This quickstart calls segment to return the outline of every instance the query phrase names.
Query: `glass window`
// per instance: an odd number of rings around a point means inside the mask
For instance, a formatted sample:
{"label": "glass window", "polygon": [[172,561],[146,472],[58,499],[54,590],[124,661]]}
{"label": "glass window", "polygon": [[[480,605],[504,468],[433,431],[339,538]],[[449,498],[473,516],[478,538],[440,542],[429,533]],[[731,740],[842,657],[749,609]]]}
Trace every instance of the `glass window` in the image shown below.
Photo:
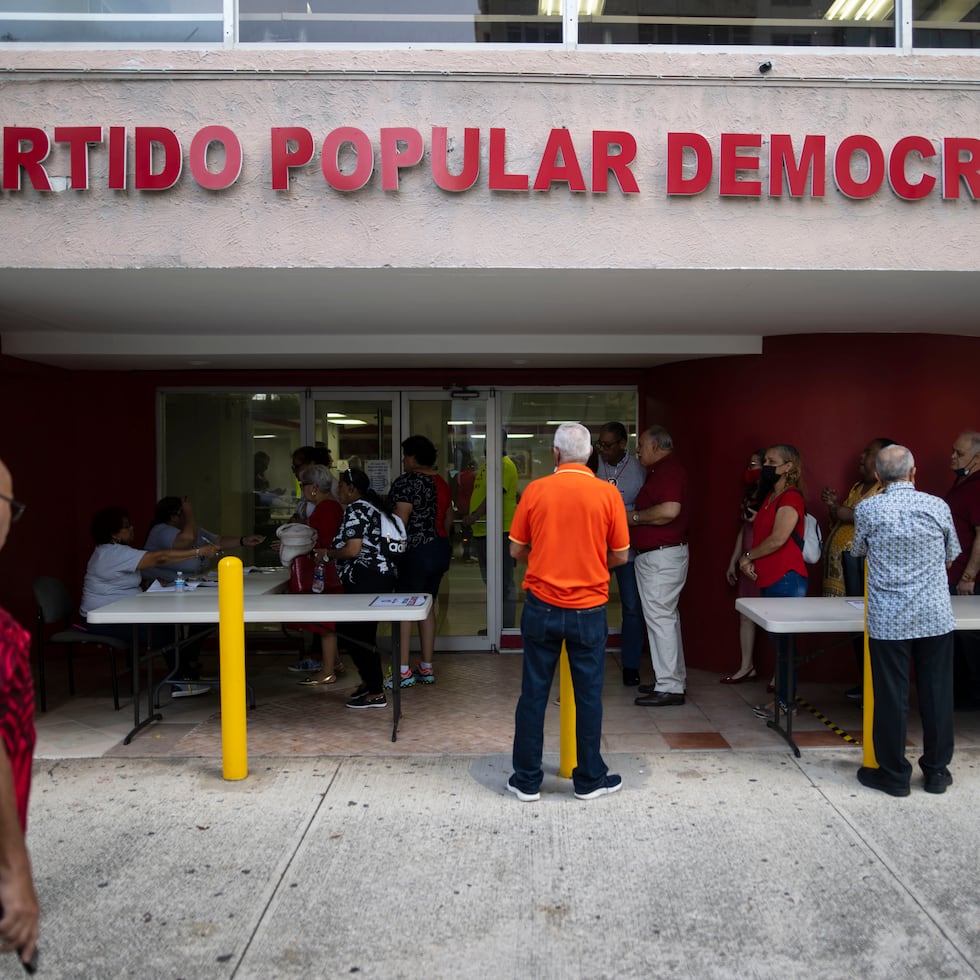
{"label": "glass window", "polygon": [[0,0],[0,42],[33,44],[50,43],[120,44],[141,43],[160,43],[186,45],[221,43],[223,35],[223,0],[84,0]]}
{"label": "glass window", "polygon": [[562,43],[562,22],[559,3],[556,10],[541,11],[538,6],[546,0],[239,0],[239,38],[242,43],[429,44],[516,43],[523,44]]}
{"label": "glass window", "polygon": [[915,0],[913,7],[913,46],[924,48],[980,48],[980,3],[975,3],[970,0]]}
{"label": "glass window", "polygon": [[892,0],[773,0],[769,3],[752,0],[580,0],[578,38],[580,44],[763,46],[895,46],[895,31]]}
{"label": "glass window", "polygon": [[246,564],[280,565],[277,553],[271,547],[278,525],[288,522],[297,504],[297,490],[291,468],[291,452],[299,446],[300,416],[300,394],[294,393],[206,392],[175,392],[161,394],[161,447],[160,495],[189,496],[200,526],[219,534],[238,536],[250,533],[266,534],[266,543],[254,549],[247,549],[241,554]]}

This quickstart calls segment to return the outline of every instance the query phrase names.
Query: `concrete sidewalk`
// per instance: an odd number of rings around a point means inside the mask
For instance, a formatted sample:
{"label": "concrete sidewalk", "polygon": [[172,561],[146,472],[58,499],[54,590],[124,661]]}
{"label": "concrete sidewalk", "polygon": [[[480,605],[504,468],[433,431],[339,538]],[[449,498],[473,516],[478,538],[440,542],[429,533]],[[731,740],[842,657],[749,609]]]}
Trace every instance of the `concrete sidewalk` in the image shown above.
{"label": "concrete sidewalk", "polygon": [[[926,795],[916,774],[911,797],[896,800],[858,785],[854,750],[816,750],[796,760],[787,752],[682,752],[609,755],[606,761],[625,778],[623,792],[593,801],[575,801],[570,782],[549,774],[539,803],[523,804],[502,789],[510,767],[507,755],[283,758],[252,758],[246,781],[224,782],[219,759],[96,759],[41,761],[36,766],[28,837],[43,909],[39,976],[66,978],[374,977],[378,978],[781,977],[977,977],[980,960],[980,848],[977,827],[980,750],[968,747],[953,758],[954,786],[943,796]],[[11,955],[0,960],[0,977],[24,976]]]}

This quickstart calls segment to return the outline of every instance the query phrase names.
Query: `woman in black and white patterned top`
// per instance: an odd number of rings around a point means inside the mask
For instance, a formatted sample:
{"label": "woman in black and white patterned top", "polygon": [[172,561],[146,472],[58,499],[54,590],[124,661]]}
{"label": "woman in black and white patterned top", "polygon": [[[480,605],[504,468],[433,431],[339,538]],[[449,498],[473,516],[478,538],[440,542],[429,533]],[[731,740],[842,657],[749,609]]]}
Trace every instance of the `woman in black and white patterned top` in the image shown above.
{"label": "woman in black and white patterned top", "polygon": [[[368,476],[360,469],[350,469],[341,473],[337,486],[337,496],[345,509],[344,516],[330,548],[326,549],[326,556],[336,562],[338,573],[345,592],[357,594],[385,593],[391,591],[395,583],[396,569],[381,547],[381,514],[384,504],[370,485]],[[351,647],[351,656],[361,676],[362,684],[353,693],[348,708],[382,707],[386,705],[380,656],[376,647],[377,621],[359,623],[337,624],[341,641],[348,640]]]}

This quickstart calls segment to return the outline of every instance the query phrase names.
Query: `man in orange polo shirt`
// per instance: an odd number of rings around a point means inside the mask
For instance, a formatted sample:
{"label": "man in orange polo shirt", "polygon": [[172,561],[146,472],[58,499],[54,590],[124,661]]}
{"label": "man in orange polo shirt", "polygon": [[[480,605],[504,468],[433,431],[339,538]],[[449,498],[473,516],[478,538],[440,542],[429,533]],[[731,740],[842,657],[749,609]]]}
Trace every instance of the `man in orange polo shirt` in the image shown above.
{"label": "man in orange polo shirt", "polygon": [[617,791],[623,785],[620,775],[610,775],[600,752],[609,570],[627,561],[631,539],[620,495],[613,485],[596,479],[586,464],[593,446],[589,429],[574,422],[557,428],[552,446],[556,467],[552,475],[531,482],[521,497],[510,530],[510,551],[513,559],[528,562],[521,627],[524,648],[522,690],[516,711],[512,774],[506,788],[524,802],[538,801],[543,777],[542,765],[544,718],[563,641],[568,654],[576,706],[577,765],[572,774],[576,799],[591,799]]}

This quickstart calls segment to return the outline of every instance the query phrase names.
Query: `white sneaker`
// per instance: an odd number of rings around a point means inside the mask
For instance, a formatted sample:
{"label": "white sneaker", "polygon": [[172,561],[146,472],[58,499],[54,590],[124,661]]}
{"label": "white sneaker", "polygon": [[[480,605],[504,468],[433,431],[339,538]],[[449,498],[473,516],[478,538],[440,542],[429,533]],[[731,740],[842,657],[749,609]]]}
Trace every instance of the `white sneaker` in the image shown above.
{"label": "white sneaker", "polygon": [[198,683],[177,683],[171,685],[171,698],[178,698],[193,697],[209,693],[211,690],[210,686]]}
{"label": "white sneaker", "polygon": [[621,776],[613,774],[607,775],[605,784],[587,793],[574,793],[575,797],[580,800],[589,800],[597,798],[601,796],[614,793],[621,789],[623,784]]}
{"label": "white sneaker", "polygon": [[540,792],[531,793],[527,793],[521,790],[508,779],[506,785],[506,789],[513,794],[522,802],[535,802],[540,800]]}

